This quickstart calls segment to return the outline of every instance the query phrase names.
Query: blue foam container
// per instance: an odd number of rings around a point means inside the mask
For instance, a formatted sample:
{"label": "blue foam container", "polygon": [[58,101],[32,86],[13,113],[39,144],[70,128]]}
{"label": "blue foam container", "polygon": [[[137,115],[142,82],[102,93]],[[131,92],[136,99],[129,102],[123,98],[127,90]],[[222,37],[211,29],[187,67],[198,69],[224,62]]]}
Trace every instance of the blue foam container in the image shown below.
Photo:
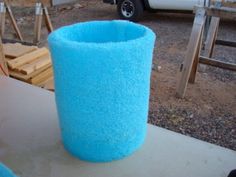
{"label": "blue foam container", "polygon": [[55,93],[60,125],[64,147],[73,155],[83,160],[95,162],[105,162],[120,159],[132,153],[136,150],[143,144],[146,133],[149,98],[150,80],[152,57],[155,39],[155,34],[147,27],[130,22],[117,20],[118,21],[96,21],[81,23],[69,26],[63,27],[51,33],[48,39],[50,51],[52,56],[55,81]]}
{"label": "blue foam container", "polygon": [[10,169],[0,162],[0,177],[17,177]]}

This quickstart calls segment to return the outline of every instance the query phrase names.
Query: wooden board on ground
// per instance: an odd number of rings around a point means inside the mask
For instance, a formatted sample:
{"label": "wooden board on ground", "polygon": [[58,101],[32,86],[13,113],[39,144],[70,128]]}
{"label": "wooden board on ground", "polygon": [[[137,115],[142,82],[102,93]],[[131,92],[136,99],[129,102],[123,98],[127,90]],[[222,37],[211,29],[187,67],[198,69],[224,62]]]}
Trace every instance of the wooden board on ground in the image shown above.
{"label": "wooden board on ground", "polygon": [[36,76],[30,79],[29,82],[30,83],[36,85],[41,83],[49,78],[53,76],[53,71],[52,67],[49,67],[49,68],[45,70]]}
{"label": "wooden board on ground", "polygon": [[4,44],[4,48],[6,52],[6,55],[4,52],[3,56],[7,56],[5,60],[8,66],[10,76],[19,80],[50,90],[54,91],[53,74],[52,65],[50,55],[50,53],[47,48],[39,48],[35,46],[28,46],[18,43],[13,44],[9,43],[8,44]]}
{"label": "wooden board on ground", "polygon": [[47,90],[54,91],[55,90],[54,87],[54,77],[50,77],[49,79],[43,82],[38,85],[39,86]]}
{"label": "wooden board on ground", "polygon": [[3,48],[1,36],[0,38],[0,75],[4,75],[8,76],[9,74],[8,68],[6,62]]}
{"label": "wooden board on ground", "polygon": [[32,78],[36,76],[47,69],[51,67],[51,64],[49,64],[32,73],[28,75],[23,74],[16,71],[10,69],[9,71],[10,75],[11,76],[17,79],[27,82]]}
{"label": "wooden board on ground", "polygon": [[15,59],[7,62],[8,66],[12,69],[14,69],[23,65],[31,62],[49,53],[48,48],[47,50],[44,46],[44,48],[41,48],[34,51],[26,54]]}
{"label": "wooden board on ground", "polygon": [[12,58],[5,57],[5,60],[6,62],[12,60]]}
{"label": "wooden board on ground", "polygon": [[33,51],[37,49],[37,47],[35,46],[29,46],[23,45],[19,43],[5,43],[7,44],[3,44],[3,47],[5,55],[8,58],[16,58],[21,56],[25,54]]}
{"label": "wooden board on ground", "polygon": [[51,59],[49,55],[50,54],[47,54],[32,62],[24,65],[18,68],[17,70],[19,70],[19,72],[23,74],[27,74],[27,75],[32,73],[37,70],[51,63]]}

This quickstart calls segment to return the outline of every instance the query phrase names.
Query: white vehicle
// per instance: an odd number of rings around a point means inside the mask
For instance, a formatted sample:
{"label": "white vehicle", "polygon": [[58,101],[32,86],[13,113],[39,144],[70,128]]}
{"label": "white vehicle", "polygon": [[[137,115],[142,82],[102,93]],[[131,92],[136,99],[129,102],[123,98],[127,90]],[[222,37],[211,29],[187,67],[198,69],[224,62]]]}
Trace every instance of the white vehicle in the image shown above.
{"label": "white vehicle", "polygon": [[108,3],[112,4],[117,5],[117,11],[120,17],[120,18],[133,21],[138,21],[139,19],[142,15],[144,10],[150,11],[159,10],[171,10],[188,11],[192,11],[195,5],[208,6],[208,4],[209,0],[103,0],[104,3]]}

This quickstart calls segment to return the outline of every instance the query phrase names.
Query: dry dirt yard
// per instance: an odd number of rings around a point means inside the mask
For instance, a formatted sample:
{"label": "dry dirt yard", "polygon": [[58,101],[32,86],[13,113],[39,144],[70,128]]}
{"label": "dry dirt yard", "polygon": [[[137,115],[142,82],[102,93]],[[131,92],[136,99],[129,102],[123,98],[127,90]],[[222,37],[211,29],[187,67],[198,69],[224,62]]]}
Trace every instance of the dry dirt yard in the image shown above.
{"label": "dry dirt yard", "polygon": [[[153,56],[153,63],[149,118],[149,123],[153,124],[193,137],[232,149],[236,150],[236,73],[211,67],[207,67],[207,71],[198,73],[195,85],[188,85],[187,93],[184,99],[178,99],[175,97],[176,81],[176,74],[179,67],[183,60],[191,30],[193,21],[193,14],[187,14],[149,13],[145,13],[144,18],[139,22],[149,27],[156,33],[157,37],[154,55]],[[109,20],[118,19],[115,6],[102,3],[102,0],[80,0],[79,3],[69,4],[61,6],[55,7],[49,9],[53,24],[55,28],[80,22],[94,20]],[[34,8],[14,8],[13,11],[17,18],[17,22],[22,30],[24,38],[32,42],[34,15]],[[218,38],[228,40],[232,40],[236,41],[236,25],[235,21],[229,21],[225,20],[221,21]],[[225,61],[236,63],[236,48],[217,46],[214,52],[214,57]],[[42,37],[44,46],[46,44],[47,32],[44,27]],[[8,37],[12,37],[10,28],[8,28]],[[158,66],[161,66],[161,71],[157,70]]]}

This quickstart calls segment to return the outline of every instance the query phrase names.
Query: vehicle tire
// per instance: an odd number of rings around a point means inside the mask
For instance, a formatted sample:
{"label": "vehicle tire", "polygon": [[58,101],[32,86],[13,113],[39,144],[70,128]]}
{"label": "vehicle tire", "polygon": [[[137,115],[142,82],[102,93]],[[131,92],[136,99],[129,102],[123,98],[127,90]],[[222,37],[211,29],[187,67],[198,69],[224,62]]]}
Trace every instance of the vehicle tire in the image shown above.
{"label": "vehicle tire", "polygon": [[117,10],[120,17],[122,19],[128,20],[136,22],[140,19],[142,15],[144,10],[144,6],[143,5],[142,0],[118,0],[117,6]]}

